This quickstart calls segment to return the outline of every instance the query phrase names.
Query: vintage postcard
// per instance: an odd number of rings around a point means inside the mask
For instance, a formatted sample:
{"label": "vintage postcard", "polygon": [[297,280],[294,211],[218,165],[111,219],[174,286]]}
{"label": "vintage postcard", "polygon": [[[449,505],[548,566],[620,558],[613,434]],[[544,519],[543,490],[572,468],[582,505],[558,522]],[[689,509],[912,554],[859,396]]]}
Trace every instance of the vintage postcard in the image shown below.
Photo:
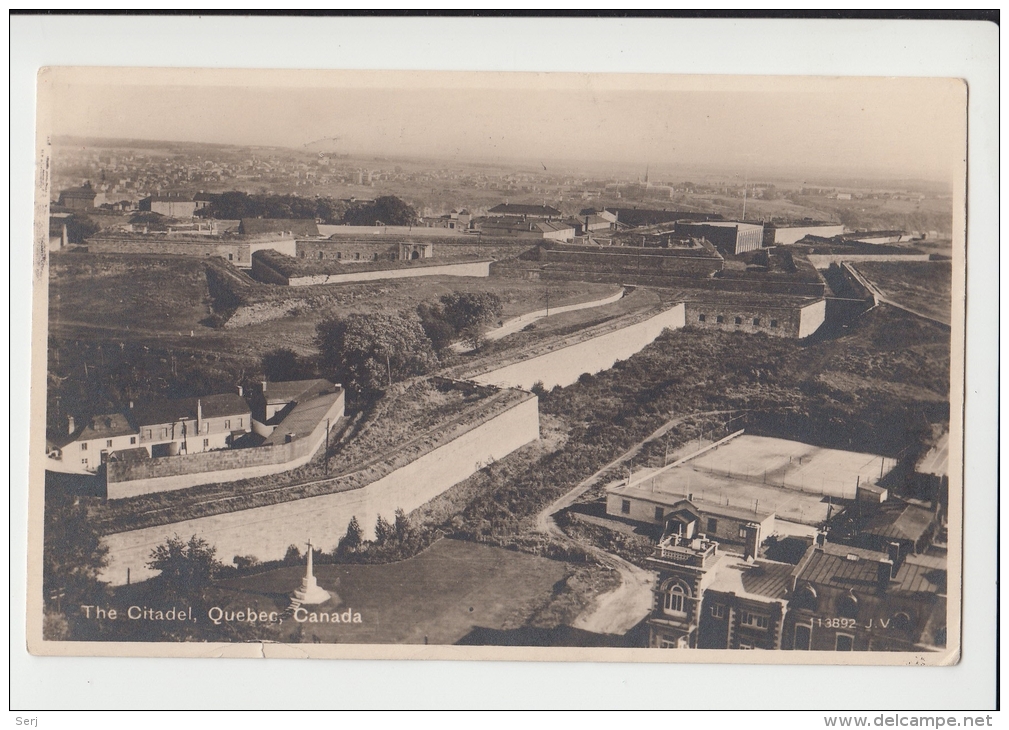
{"label": "vintage postcard", "polygon": [[32,387],[28,639],[34,654],[939,665],[957,663],[960,654],[967,89],[958,79],[66,68],[44,68],[38,76]]}

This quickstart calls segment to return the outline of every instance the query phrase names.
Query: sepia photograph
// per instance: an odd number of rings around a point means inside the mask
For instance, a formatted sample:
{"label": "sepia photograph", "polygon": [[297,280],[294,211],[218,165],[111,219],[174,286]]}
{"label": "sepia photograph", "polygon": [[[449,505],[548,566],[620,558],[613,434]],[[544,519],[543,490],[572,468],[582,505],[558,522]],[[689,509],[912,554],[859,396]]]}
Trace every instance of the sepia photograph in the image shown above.
{"label": "sepia photograph", "polygon": [[27,639],[33,655],[280,656],[577,661],[950,665],[960,658],[967,173],[967,85],[955,78],[51,67],[38,72]]}

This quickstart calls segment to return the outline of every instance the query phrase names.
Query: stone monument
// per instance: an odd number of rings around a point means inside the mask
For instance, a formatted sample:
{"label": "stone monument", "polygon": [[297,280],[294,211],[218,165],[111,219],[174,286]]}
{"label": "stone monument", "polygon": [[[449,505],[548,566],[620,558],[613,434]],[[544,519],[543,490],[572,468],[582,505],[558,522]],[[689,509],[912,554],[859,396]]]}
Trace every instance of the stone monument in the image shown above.
{"label": "stone monument", "polygon": [[327,591],[319,586],[313,573],[313,548],[310,538],[308,542],[307,565],[306,574],[303,580],[301,587],[294,593],[293,600],[300,605],[312,605],[324,603],[332,598],[331,594]]}

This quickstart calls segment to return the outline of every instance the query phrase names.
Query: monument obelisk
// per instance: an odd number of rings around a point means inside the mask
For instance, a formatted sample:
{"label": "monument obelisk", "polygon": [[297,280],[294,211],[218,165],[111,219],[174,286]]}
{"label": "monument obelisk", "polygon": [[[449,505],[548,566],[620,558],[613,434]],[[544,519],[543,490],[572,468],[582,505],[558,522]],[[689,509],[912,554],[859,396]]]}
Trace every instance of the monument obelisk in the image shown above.
{"label": "monument obelisk", "polygon": [[295,591],[293,598],[302,605],[311,605],[324,603],[332,598],[331,594],[317,584],[316,579],[313,573],[313,548],[310,538],[308,544],[307,563],[306,574],[299,590]]}

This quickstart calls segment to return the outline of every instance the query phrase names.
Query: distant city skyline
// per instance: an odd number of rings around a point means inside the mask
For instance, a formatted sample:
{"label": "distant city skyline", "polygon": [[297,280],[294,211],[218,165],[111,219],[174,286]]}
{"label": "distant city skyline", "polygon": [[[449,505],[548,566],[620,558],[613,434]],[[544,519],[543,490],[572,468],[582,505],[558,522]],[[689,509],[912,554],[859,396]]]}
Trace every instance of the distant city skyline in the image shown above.
{"label": "distant city skyline", "polygon": [[324,139],[326,151],[353,154],[499,160],[569,160],[667,169],[705,166],[735,170],[739,176],[788,169],[798,176],[822,174],[920,179],[949,182],[965,149],[965,88],[953,79],[873,79],[515,74],[456,74],[105,69],[55,69],[48,74],[54,86],[53,132],[58,135],[302,148]]}

